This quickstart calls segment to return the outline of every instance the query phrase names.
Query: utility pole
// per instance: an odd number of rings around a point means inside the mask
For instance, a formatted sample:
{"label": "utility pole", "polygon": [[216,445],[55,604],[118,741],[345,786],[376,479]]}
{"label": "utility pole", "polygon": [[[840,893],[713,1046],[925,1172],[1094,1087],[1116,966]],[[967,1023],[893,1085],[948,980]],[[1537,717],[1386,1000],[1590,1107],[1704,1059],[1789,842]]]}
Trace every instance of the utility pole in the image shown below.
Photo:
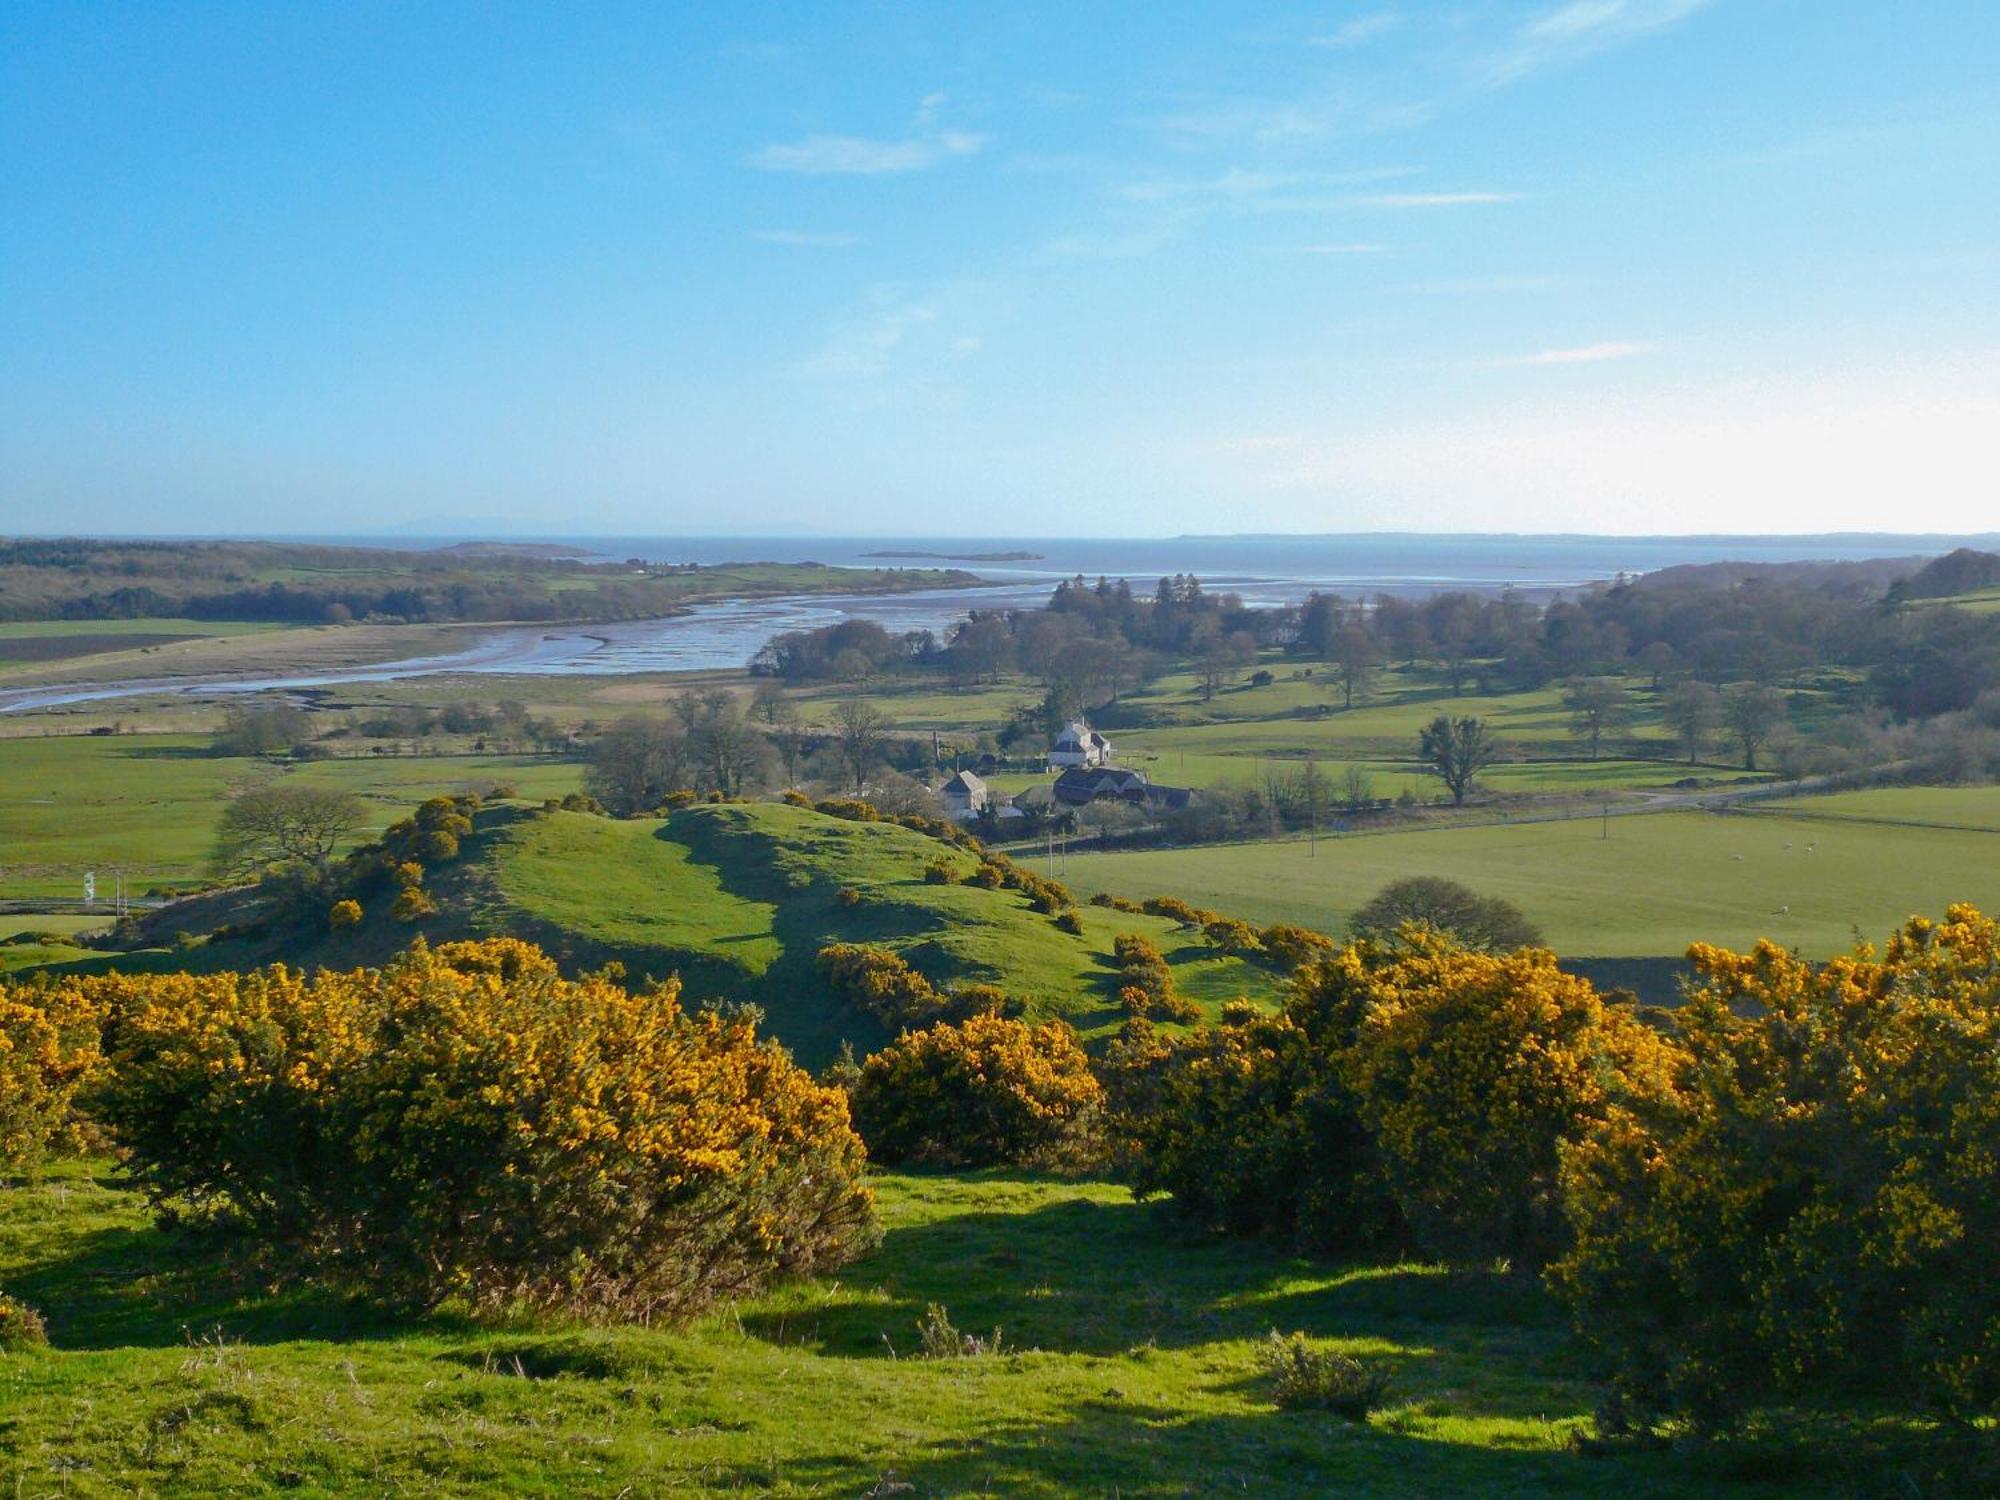
{"label": "utility pole", "polygon": [[1608,829],[1609,805],[1607,800],[1602,807],[1600,838],[1608,840]]}

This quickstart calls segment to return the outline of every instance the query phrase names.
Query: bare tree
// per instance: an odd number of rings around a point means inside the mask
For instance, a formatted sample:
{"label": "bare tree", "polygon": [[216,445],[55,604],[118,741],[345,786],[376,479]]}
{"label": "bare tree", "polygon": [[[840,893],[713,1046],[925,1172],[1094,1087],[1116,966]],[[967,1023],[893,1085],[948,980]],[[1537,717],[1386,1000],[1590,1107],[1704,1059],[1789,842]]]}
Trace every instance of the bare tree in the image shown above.
{"label": "bare tree", "polygon": [[678,724],[671,721],[634,715],[621,720],[596,740],[584,778],[584,789],[615,814],[628,816],[656,809],[670,792],[689,787],[691,762],[687,737]]}
{"label": "bare tree", "polygon": [[1452,794],[1454,805],[1462,805],[1479,772],[1497,757],[1499,746],[1481,720],[1471,717],[1454,719],[1441,714],[1420,733],[1420,753],[1428,770],[1441,779]]}
{"label": "bare tree", "polygon": [[889,719],[873,704],[863,699],[849,699],[836,704],[833,713],[833,737],[838,754],[853,783],[853,789],[858,794],[866,788],[868,773],[880,759]]}
{"label": "bare tree", "polygon": [[1743,751],[1745,770],[1755,771],[1757,751],[1788,718],[1786,699],[1776,689],[1751,683],[1740,683],[1733,686],[1722,696],[1722,719]]}
{"label": "bare tree", "polygon": [[229,878],[247,878],[276,867],[322,871],[339,844],[360,825],[364,811],[359,799],[344,790],[279,783],[246,790],[229,803],[221,817],[213,863],[217,873]]}
{"label": "bare tree", "polygon": [[1367,697],[1380,654],[1373,636],[1358,617],[1349,619],[1339,631],[1332,644],[1332,661],[1335,678],[1343,690],[1343,708],[1351,710],[1357,697]]}
{"label": "bare tree", "polygon": [[1604,737],[1630,725],[1633,714],[1631,699],[1621,683],[1612,678],[1594,677],[1573,680],[1568,686],[1563,700],[1570,717],[1570,731],[1573,737],[1587,742],[1591,759],[1599,758]]}
{"label": "bare tree", "polygon": [[1722,698],[1711,684],[1689,680],[1678,684],[1667,694],[1663,704],[1664,718],[1690,763],[1695,763],[1713,738],[1722,721]]}

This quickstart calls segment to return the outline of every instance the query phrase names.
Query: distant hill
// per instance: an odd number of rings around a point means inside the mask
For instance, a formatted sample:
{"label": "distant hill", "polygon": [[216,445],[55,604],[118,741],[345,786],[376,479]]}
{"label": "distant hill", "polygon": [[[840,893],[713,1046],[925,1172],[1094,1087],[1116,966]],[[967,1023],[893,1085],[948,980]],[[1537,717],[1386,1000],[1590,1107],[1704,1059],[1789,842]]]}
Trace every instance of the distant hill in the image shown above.
{"label": "distant hill", "polygon": [[1777,562],[1731,561],[1671,566],[1640,575],[1635,581],[1638,587],[1651,590],[1697,590],[1735,587],[1752,580],[1769,580],[1802,587],[1836,587],[1881,594],[1927,563],[1923,556],[1903,556],[1843,562],[1807,561]]}
{"label": "distant hill", "polygon": [[1968,548],[1959,548],[1943,556],[1933,559],[1902,580],[1897,590],[1899,597],[1913,599],[1941,599],[2000,587],[2000,554]]}
{"label": "distant hill", "polygon": [[508,934],[539,943],[574,971],[623,962],[632,982],[678,974],[690,999],[749,1001],[764,1008],[770,1029],[811,1065],[829,1061],[844,1039],[868,1051],[887,1039],[880,1027],[828,990],[816,967],[818,950],[835,941],[889,946],[939,986],[993,982],[1027,1003],[1030,1015],[1063,1016],[1087,1033],[1110,1031],[1122,1022],[1110,954],[1117,934],[1138,931],[1153,939],[1171,963],[1178,988],[1215,1014],[1227,998],[1274,996],[1278,979],[1269,968],[1218,952],[1169,920],[1082,905],[1082,935],[1065,933],[1016,891],[924,881],[924,867],[947,852],[969,873],[974,857],[900,825],[857,823],[781,803],[694,805],[663,819],[626,820],[507,804],[482,809],[461,858],[426,877],[440,913],[413,925],[389,919],[385,896],[350,933],[284,929],[175,951],[173,933],[245,922],[242,896],[199,898],[150,919],[145,941],[168,946],[157,966],[219,968],[270,962],[347,967],[379,963],[421,932],[431,940]]}

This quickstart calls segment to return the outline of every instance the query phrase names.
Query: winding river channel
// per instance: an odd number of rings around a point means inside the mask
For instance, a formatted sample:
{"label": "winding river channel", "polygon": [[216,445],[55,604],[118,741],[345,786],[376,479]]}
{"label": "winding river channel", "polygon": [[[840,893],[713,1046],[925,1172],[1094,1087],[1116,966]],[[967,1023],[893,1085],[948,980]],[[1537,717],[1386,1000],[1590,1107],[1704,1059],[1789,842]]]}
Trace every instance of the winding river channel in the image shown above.
{"label": "winding river channel", "polygon": [[795,596],[703,602],[678,615],[659,619],[557,626],[496,626],[463,651],[287,675],[166,676],[0,690],[0,714],[142,696],[209,696],[289,690],[443,675],[606,675],[741,668],[775,633],[815,628],[854,618],[872,618],[893,632],[928,629],[941,634],[973,609],[1035,604],[1046,598],[1048,585],[1036,582],[886,594]]}

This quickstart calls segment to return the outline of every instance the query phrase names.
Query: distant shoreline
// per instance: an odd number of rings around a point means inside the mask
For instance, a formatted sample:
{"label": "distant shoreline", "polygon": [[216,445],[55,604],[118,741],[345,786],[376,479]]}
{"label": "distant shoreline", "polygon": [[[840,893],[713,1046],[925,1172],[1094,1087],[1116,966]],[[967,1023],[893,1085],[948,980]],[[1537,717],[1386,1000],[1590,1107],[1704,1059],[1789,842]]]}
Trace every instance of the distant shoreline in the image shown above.
{"label": "distant shoreline", "polygon": [[1003,551],[968,553],[954,553],[914,550],[877,550],[863,553],[863,557],[871,559],[921,560],[984,563],[1035,561],[1044,560],[1046,554],[1030,551]]}

